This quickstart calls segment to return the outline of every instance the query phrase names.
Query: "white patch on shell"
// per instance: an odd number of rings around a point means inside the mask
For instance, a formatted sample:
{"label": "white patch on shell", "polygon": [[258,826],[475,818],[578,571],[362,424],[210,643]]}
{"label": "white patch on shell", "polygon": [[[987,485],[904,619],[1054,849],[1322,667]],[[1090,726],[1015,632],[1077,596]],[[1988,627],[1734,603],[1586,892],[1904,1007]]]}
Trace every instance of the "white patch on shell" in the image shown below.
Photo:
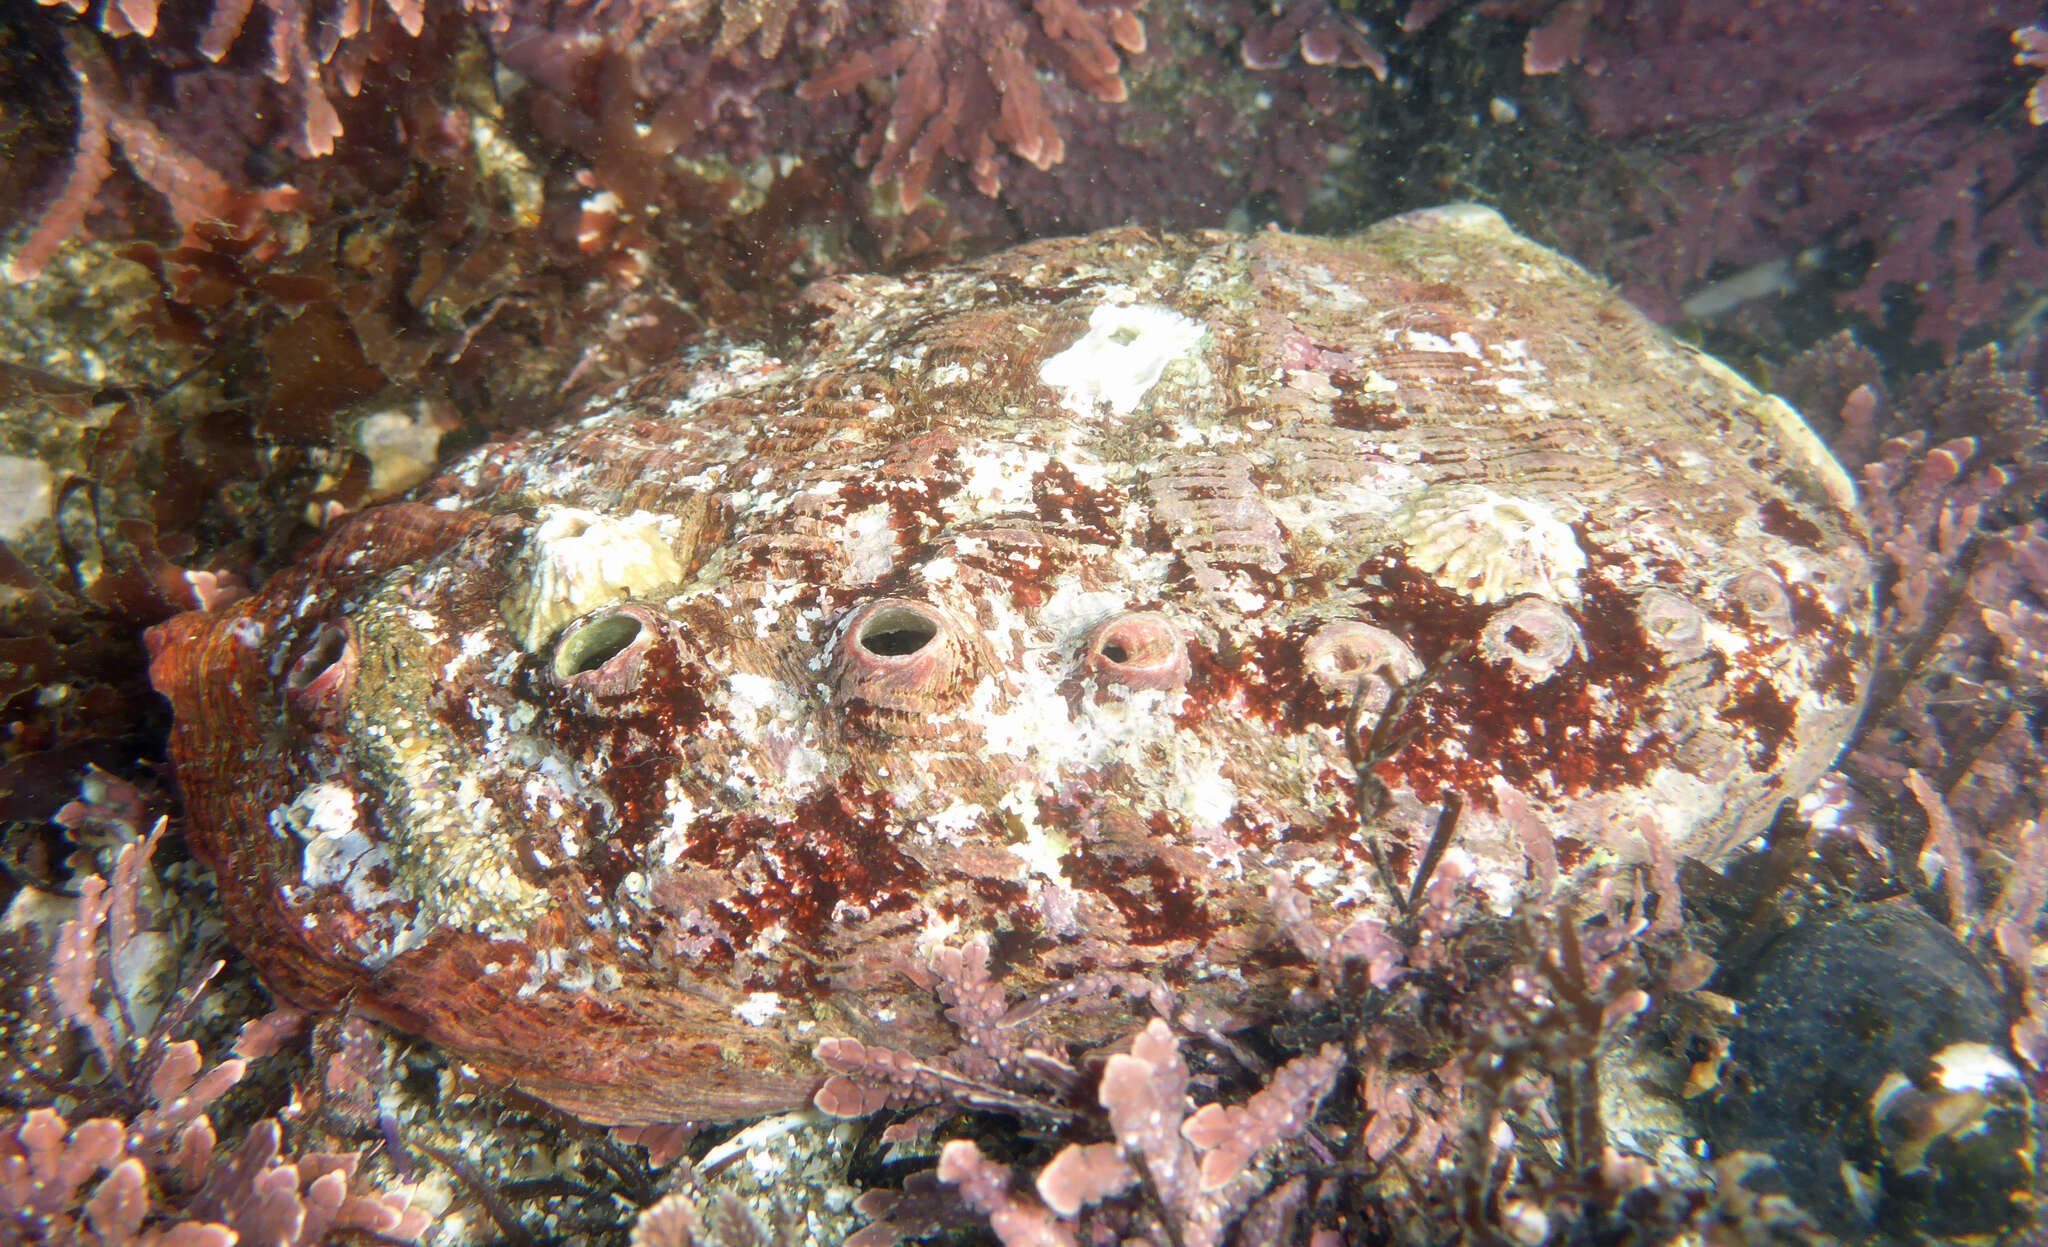
{"label": "white patch on shell", "polygon": [[948,807],[925,818],[926,825],[943,840],[956,841],[964,833],[970,832],[983,821],[986,812],[982,806],[955,799]]}
{"label": "white patch on shell", "polygon": [[785,1008],[778,994],[771,992],[754,992],[749,994],[745,1001],[733,1009],[734,1015],[752,1027],[760,1027],[768,1024]]}
{"label": "white patch on shell", "polygon": [[1128,306],[1105,304],[1091,312],[1088,333],[1064,351],[1045,360],[1039,371],[1040,382],[1062,393],[1061,405],[1078,416],[1091,417],[1099,403],[1106,403],[1116,415],[1130,415],[1163,374],[1166,365],[1192,354],[1207,333],[1203,324],[1162,307],[1146,305]]}
{"label": "white patch on shell", "polygon": [[[352,910],[374,922],[378,910],[402,898],[372,877],[393,878],[390,862],[381,845],[369,838],[361,824],[354,793],[342,785],[322,782],[303,790],[290,805],[272,812],[271,823],[278,835],[290,834],[303,842],[299,880],[307,888],[333,887],[340,890]],[[389,944],[368,952],[379,966],[417,942],[416,933],[401,928]]]}
{"label": "white patch on shell", "polygon": [[846,516],[841,541],[844,560],[844,574],[849,584],[864,585],[881,580],[893,571],[899,554],[899,540],[891,525],[891,510],[885,505],[878,504]]}
{"label": "white patch on shell", "polygon": [[736,672],[727,677],[727,681],[731,696],[729,706],[736,715],[743,712],[748,722],[739,730],[750,735],[755,729],[753,722],[756,712],[775,706],[780,698],[780,687],[777,681],[754,673]]}
{"label": "white patch on shell", "polygon": [[1570,527],[1539,501],[1509,497],[1482,487],[1465,486],[1433,491],[1411,502],[1397,519],[1409,561],[1445,585],[1484,605],[1533,593],[1554,600],[1576,600],[1580,592],[1576,577],[1588,563]]}
{"label": "white patch on shell", "polygon": [[966,474],[959,496],[955,501],[962,519],[1029,509],[1032,496],[1032,482],[1051,460],[1048,452],[1011,443],[981,441],[962,449],[961,462]]}
{"label": "white patch on shell", "polygon": [[444,665],[442,677],[446,682],[454,680],[459,670],[473,662],[477,662],[489,656],[494,647],[494,639],[488,630],[478,630],[464,635],[457,654]]}
{"label": "white patch on shell", "polygon": [[663,806],[666,812],[666,822],[656,833],[649,857],[665,869],[673,869],[681,859],[690,842],[690,832],[698,817],[699,810],[676,776],[671,775],[664,781]]}
{"label": "white patch on shell", "polygon": [[1403,331],[1405,346],[1411,351],[1462,355],[1477,360],[1483,358],[1478,341],[1467,331],[1459,330],[1448,338],[1411,329]]}
{"label": "white patch on shell", "polygon": [[607,603],[644,595],[681,581],[685,571],[673,548],[678,520],[643,511],[616,518],[577,508],[545,507],[519,558],[521,571],[511,592],[500,603],[501,613],[523,651],[538,651],[566,622]]}
{"label": "white patch on shell", "polygon": [[1238,790],[1232,782],[1217,771],[1206,766],[1201,766],[1187,772],[1177,771],[1166,784],[1165,799],[1195,827],[1213,827],[1221,825],[1232,813],[1238,801]]}
{"label": "white patch on shell", "polygon": [[287,829],[303,838],[353,830],[357,822],[355,797],[347,788],[333,784],[317,784],[302,791],[290,806],[282,808],[273,814],[273,825],[281,834]]}
{"label": "white patch on shell", "polygon": [[1058,829],[1041,826],[1024,803],[1006,798],[1005,805],[1023,826],[1024,839],[1007,844],[1007,849],[1033,873],[1065,886],[1066,881],[1061,869],[1061,860],[1072,847],[1071,839]]}

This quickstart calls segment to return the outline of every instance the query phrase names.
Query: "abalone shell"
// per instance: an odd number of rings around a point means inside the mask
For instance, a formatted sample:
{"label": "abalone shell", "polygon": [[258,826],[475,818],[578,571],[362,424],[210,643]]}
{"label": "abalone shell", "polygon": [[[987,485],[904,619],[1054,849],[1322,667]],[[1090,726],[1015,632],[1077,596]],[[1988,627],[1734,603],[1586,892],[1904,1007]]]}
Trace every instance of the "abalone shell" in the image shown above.
{"label": "abalone shell", "polygon": [[[1016,994],[1091,972],[1136,972],[1239,1020],[1271,1013],[1308,974],[1272,922],[1267,887],[1281,873],[1327,908],[1386,913],[1373,846],[1405,877],[1450,796],[1464,803],[1447,869],[1500,908],[1650,861],[1721,860],[1828,766],[1855,714],[1868,668],[1871,576],[1847,478],[1791,410],[1651,325],[1594,278],[1475,207],[1404,215],[1349,239],[1123,231],[1027,246],[948,270],[816,286],[786,345],[709,350],[595,403],[563,427],[482,446],[400,503],[343,522],[314,554],[229,610],[174,619],[153,638],[194,845],[215,867],[231,927],[279,992],[317,1007],[347,999],[570,1111],[604,1123],[734,1117],[803,1103],[820,1080],[810,1050],[828,1034],[941,1053],[953,1035],[914,970],[938,947],[986,932]],[[1061,1024],[1079,1041],[1129,1022],[1084,1010]]]}

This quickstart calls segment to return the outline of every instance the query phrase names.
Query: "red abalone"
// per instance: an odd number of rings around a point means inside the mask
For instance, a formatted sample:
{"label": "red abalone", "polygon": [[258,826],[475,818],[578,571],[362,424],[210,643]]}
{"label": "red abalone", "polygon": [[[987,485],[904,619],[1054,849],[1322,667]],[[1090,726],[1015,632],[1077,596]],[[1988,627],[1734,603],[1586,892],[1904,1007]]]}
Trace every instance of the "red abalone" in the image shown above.
{"label": "red abalone", "polygon": [[[1503,903],[1529,884],[1522,839],[1540,819],[1568,881],[1615,869],[1663,847],[1710,863],[1753,834],[1827,765],[1851,723],[1867,667],[1870,574],[1847,480],[1793,412],[1657,330],[1582,271],[1474,208],[1402,216],[1348,240],[1125,231],[1024,247],[944,272],[847,280],[812,290],[813,318],[784,356],[727,348],[645,379],[556,429],[482,447],[401,502],[343,523],[315,555],[225,612],[179,618],[154,637],[194,846],[219,868],[222,901],[245,946],[281,992],[316,1006],[346,998],[575,1113],[611,1123],[736,1116],[802,1103],[818,1082],[810,1047],[831,1033],[935,1052],[949,1045],[935,1002],[901,971],[941,944],[986,931],[1024,991],[1086,971],[1133,970],[1253,1016],[1299,982],[1264,899],[1277,871],[1333,906],[1381,906],[1367,837],[1402,859],[1459,794],[1458,866]],[[1364,812],[1351,756],[1386,712],[1403,718]]]}

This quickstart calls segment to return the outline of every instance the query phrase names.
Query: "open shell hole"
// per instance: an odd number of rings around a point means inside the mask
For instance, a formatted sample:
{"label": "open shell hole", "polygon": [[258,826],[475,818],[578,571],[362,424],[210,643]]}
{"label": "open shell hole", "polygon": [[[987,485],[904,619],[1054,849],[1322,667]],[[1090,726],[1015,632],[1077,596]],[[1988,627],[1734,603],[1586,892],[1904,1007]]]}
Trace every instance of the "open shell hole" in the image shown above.
{"label": "open shell hole", "polygon": [[832,666],[838,697],[916,716],[934,714],[942,704],[949,705],[963,692],[962,679],[973,666],[972,641],[959,622],[938,607],[911,599],[892,598],[875,601],[857,610],[845,625]]}
{"label": "open shell hole", "polygon": [[644,680],[648,666],[647,654],[659,631],[658,621],[652,613],[635,605],[596,612],[566,626],[556,643],[548,668],[557,683],[605,698],[633,692]]}
{"label": "open shell hole", "polygon": [[1170,618],[1155,612],[1125,612],[1107,619],[1096,627],[1086,651],[1087,666],[1099,676],[1135,688],[1161,689],[1182,687],[1188,678],[1190,667],[1183,632]]}
{"label": "open shell hole", "polygon": [[852,642],[865,656],[883,660],[910,658],[929,647],[942,634],[943,625],[936,615],[915,603],[893,601],[876,604],[858,623],[852,634]]}
{"label": "open shell hole", "polygon": [[311,642],[294,662],[286,674],[285,685],[290,693],[317,693],[346,679],[347,671],[354,657],[352,635],[345,624],[330,623],[322,626],[315,634]]}
{"label": "open shell hole", "polygon": [[361,661],[353,632],[346,621],[323,623],[286,671],[283,682],[286,707],[295,716],[325,730],[336,727],[356,681]]}
{"label": "open shell hole", "polygon": [[1484,626],[1478,647],[1480,656],[1488,662],[1507,665],[1517,681],[1526,685],[1546,682],[1575,659],[1586,656],[1579,625],[1562,607],[1545,599],[1525,596],[1496,613]]}

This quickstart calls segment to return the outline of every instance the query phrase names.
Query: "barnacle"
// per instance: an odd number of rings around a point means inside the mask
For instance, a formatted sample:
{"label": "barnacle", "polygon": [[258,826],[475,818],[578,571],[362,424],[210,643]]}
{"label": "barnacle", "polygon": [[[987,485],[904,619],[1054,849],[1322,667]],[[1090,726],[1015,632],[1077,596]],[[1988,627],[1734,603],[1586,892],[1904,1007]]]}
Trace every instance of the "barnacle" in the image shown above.
{"label": "barnacle", "polygon": [[675,519],[641,511],[617,518],[579,508],[557,507],[544,509],[542,521],[532,531],[519,560],[522,573],[500,604],[502,617],[523,650],[539,651],[567,621],[607,603],[648,593],[680,582],[685,570],[674,549]]}
{"label": "barnacle", "polygon": [[1458,486],[1426,493],[1407,504],[1396,521],[1410,561],[1446,585],[1485,605],[1529,593],[1559,600],[1575,600],[1579,595],[1578,575],[1586,569],[1586,557],[1570,527],[1546,505],[1532,499],[1508,497],[1482,486]]}

